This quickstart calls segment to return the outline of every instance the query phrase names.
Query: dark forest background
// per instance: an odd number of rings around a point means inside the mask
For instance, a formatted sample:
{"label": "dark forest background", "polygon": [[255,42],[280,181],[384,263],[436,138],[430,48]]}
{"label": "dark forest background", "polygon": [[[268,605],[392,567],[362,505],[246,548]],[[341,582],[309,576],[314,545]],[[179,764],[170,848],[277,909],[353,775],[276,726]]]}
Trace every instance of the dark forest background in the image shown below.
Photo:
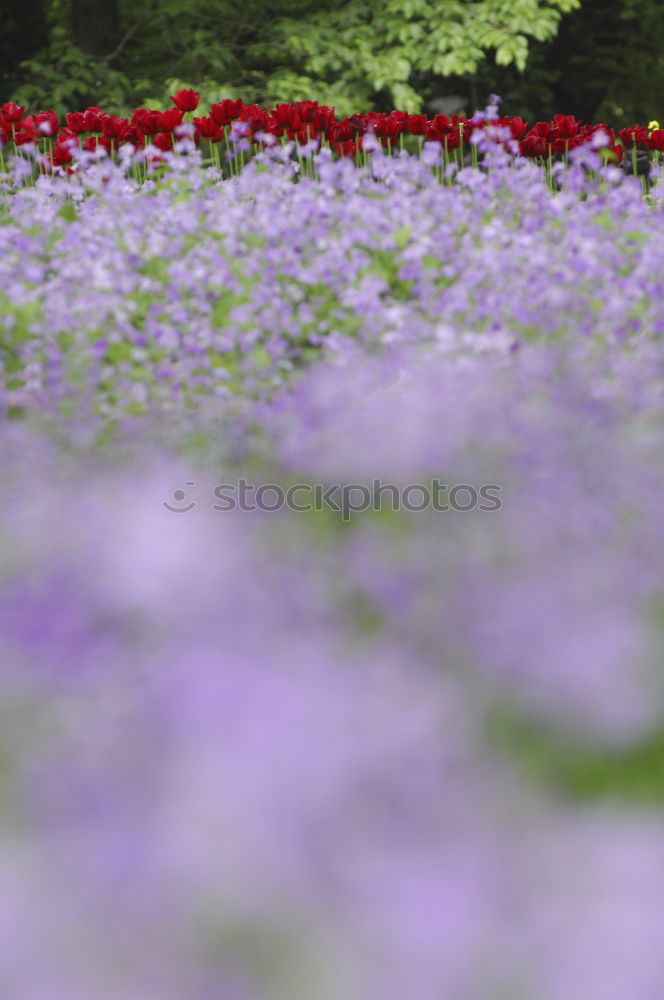
{"label": "dark forest background", "polygon": [[447,0],[444,4],[429,0],[267,0],[35,0],[0,0],[0,98],[16,98],[32,108],[50,106],[60,113],[99,103],[108,111],[123,111],[140,104],[160,106],[176,86],[196,86],[208,101],[228,96],[261,103],[309,98],[336,105],[341,113],[398,106],[413,111],[475,111],[492,92],[502,95],[505,111],[534,121],[561,112],[618,126],[664,117],[664,13],[662,0],[511,0]]}

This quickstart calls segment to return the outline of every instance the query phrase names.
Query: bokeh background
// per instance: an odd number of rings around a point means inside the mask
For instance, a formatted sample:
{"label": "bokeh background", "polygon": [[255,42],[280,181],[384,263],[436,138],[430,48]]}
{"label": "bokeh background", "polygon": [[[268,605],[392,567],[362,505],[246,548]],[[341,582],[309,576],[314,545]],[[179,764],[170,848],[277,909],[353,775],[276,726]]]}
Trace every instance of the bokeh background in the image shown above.
{"label": "bokeh background", "polygon": [[532,120],[561,112],[619,127],[659,117],[664,89],[664,21],[659,0],[484,0],[469,5],[461,0],[377,0],[369,5],[362,0],[148,0],[3,0],[3,28],[0,38],[0,95],[30,106],[52,106],[59,114],[103,100],[107,110],[120,112],[138,104],[160,103],[179,86],[196,86],[208,100],[229,96],[260,103],[312,99],[335,105],[341,115],[369,109],[473,113],[491,92],[500,93],[508,112]]}

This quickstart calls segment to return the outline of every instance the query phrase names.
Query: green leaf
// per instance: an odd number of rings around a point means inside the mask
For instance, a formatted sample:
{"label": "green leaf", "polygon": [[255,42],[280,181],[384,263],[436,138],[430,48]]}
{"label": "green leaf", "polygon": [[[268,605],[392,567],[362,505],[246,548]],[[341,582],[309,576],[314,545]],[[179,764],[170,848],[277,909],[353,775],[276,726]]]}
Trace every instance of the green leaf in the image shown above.
{"label": "green leaf", "polygon": [[72,201],[67,201],[59,210],[58,214],[62,219],[68,223],[76,221],[78,217],[78,215],[75,207]]}

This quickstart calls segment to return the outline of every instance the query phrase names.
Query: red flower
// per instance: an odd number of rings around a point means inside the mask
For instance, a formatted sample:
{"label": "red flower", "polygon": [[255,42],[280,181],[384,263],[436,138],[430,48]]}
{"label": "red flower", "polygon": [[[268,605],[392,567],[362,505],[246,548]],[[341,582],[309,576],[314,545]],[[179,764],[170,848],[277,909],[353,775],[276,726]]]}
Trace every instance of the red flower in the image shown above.
{"label": "red flower", "polygon": [[335,121],[335,114],[334,109],[327,106],[320,106],[315,113],[312,122],[314,128],[326,134],[328,134]]}
{"label": "red flower", "polygon": [[170,132],[179,125],[182,124],[183,112],[176,108],[172,108],[165,112],[157,112],[160,131],[165,132]]}
{"label": "red flower", "polygon": [[320,133],[309,125],[303,125],[301,129],[294,133],[293,137],[301,144],[305,144],[312,140],[318,140],[320,137]]}
{"label": "red flower", "polygon": [[333,142],[338,143],[351,142],[357,133],[352,123],[346,119],[331,126],[330,133],[330,137]]}
{"label": "red flower", "polygon": [[121,137],[124,142],[132,145],[137,149],[142,149],[145,145],[145,136],[139,125],[131,123],[127,124]]}
{"label": "red flower", "polygon": [[658,129],[650,133],[649,142],[650,149],[656,150],[660,152],[664,152],[664,129]]}
{"label": "red flower", "polygon": [[296,126],[294,124],[297,114],[294,105],[288,104],[277,104],[272,113],[272,119],[277,126],[282,128],[293,127],[299,127],[299,124]]}
{"label": "red flower", "polygon": [[293,125],[286,129],[286,133],[291,140],[296,138],[300,131],[304,129],[304,124],[296,113],[294,120]]}
{"label": "red flower", "polygon": [[110,139],[116,139],[124,137],[128,126],[127,120],[111,115],[103,115],[101,119],[101,129],[104,135]]}
{"label": "red flower", "polygon": [[582,135],[578,135],[567,141],[568,145],[568,150],[576,149],[586,144],[590,140],[587,136]]}
{"label": "red flower", "polygon": [[532,128],[529,134],[541,137],[547,142],[550,142],[555,136],[555,127],[549,122],[537,122]]}
{"label": "red flower", "polygon": [[36,135],[34,123],[27,118],[20,129],[14,133],[14,143],[18,146],[38,141],[38,137]]}
{"label": "red flower", "polygon": [[518,140],[522,138],[527,128],[527,124],[521,117],[517,116],[513,118],[504,118],[500,119],[499,124],[503,126],[509,127],[512,134],[513,139]]}
{"label": "red flower", "polygon": [[171,96],[170,99],[175,105],[178,110],[184,113],[194,111],[198,106],[200,97],[199,93],[191,89],[184,89],[177,92],[175,96]]}
{"label": "red flower", "polygon": [[4,104],[2,108],[3,115],[7,122],[12,123],[16,123],[20,121],[25,111],[25,106],[20,106],[15,102],[11,101]]}
{"label": "red flower", "polygon": [[383,145],[386,145],[393,141],[404,129],[406,125],[406,121],[400,116],[404,113],[394,112],[389,115],[374,119],[372,122],[374,129],[376,135],[384,140]]}
{"label": "red flower", "polygon": [[418,136],[424,136],[427,125],[427,120],[426,115],[414,115],[408,115],[407,126],[407,130],[411,135]]}
{"label": "red flower", "polygon": [[356,143],[352,141],[345,141],[343,142],[339,142],[335,144],[335,151],[339,157],[346,157],[353,158],[356,156],[357,148]]}
{"label": "red flower", "polygon": [[570,139],[578,134],[580,123],[576,121],[575,117],[570,115],[567,116],[559,114],[554,115],[554,126],[557,131],[558,138],[563,139]]}
{"label": "red flower", "polygon": [[431,127],[438,133],[443,134],[451,130],[452,121],[444,114],[436,114],[431,123]]}
{"label": "red flower", "polygon": [[315,101],[298,101],[295,106],[296,110],[301,122],[305,124],[312,124],[315,116],[318,110],[318,103]]}
{"label": "red flower", "polygon": [[55,136],[58,126],[58,117],[51,108],[41,112],[34,117],[34,121],[36,126],[36,131],[38,135]]}
{"label": "red flower", "polygon": [[532,130],[519,144],[521,155],[527,157],[541,157],[547,155],[548,147],[546,137],[538,134]]}
{"label": "red flower", "polygon": [[648,141],[648,130],[643,126],[636,126],[620,129],[618,133],[623,146],[629,147],[635,144],[640,144],[647,145]]}
{"label": "red flower", "polygon": [[77,146],[79,143],[78,135],[73,130],[66,128],[62,128],[58,134],[56,144],[61,144],[73,141]]}
{"label": "red flower", "polygon": [[[353,130],[354,135],[361,134],[365,131],[369,115],[365,113],[366,114],[354,114],[345,119],[346,124],[350,126]],[[379,117],[383,118],[388,116],[382,115]]]}
{"label": "red flower", "polygon": [[456,114],[451,120],[446,116],[442,114],[437,114],[434,118],[427,126],[425,133],[426,138],[430,141],[437,141],[446,146],[447,149],[454,149],[460,147],[461,135],[460,124],[464,123],[464,131],[467,136],[470,124],[467,120],[461,120]]}
{"label": "red flower", "polygon": [[229,99],[225,99],[220,102],[211,106],[210,113],[212,119],[218,126],[223,127],[241,116],[244,106],[242,100],[233,101]]}
{"label": "red flower", "polygon": [[160,129],[160,112],[143,109],[138,109],[133,112],[131,120],[131,125],[140,128],[143,134],[148,136],[156,134]]}
{"label": "red flower", "polygon": [[390,134],[395,135],[399,134],[408,130],[409,115],[405,112],[394,110],[386,117],[386,122],[389,123]]}
{"label": "red flower", "polygon": [[71,140],[68,140],[61,144],[59,141],[54,147],[52,161],[54,165],[62,166],[71,162],[73,157],[70,147]]}
{"label": "red flower", "polygon": [[219,142],[222,137],[222,132],[220,127],[210,118],[203,117],[198,119],[197,117],[192,120],[198,136],[213,142]]}
{"label": "red flower", "polygon": [[260,131],[264,131],[269,129],[270,114],[256,105],[251,105],[243,107],[239,120],[246,122],[253,133]]}
{"label": "red flower", "polygon": [[99,107],[92,107],[83,112],[83,119],[86,131],[91,132],[101,132],[101,118],[103,117],[103,113]]}
{"label": "red flower", "polygon": [[73,133],[78,134],[87,131],[84,114],[80,112],[75,112],[66,114],[66,121],[68,129]]}
{"label": "red flower", "polygon": [[89,152],[93,152],[101,146],[109,155],[111,152],[111,141],[106,135],[96,136],[98,135],[93,135],[86,138],[83,143],[83,149]]}
{"label": "red flower", "polygon": [[155,135],[153,141],[156,148],[163,152],[172,150],[173,146],[172,134],[162,132]]}
{"label": "red flower", "polygon": [[588,141],[594,135],[599,132],[606,133],[609,139],[608,147],[609,146],[613,145],[615,136],[614,130],[606,124],[601,123],[591,126],[587,125],[583,127],[581,133]]}

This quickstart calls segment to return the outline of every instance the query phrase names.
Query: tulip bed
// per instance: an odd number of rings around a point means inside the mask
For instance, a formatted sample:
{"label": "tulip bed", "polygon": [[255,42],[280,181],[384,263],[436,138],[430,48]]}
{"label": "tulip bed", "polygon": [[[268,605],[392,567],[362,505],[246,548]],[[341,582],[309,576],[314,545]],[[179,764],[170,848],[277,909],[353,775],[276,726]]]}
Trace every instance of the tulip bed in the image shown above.
{"label": "tulip bed", "polygon": [[570,152],[585,146],[602,146],[606,162],[620,163],[627,171],[645,177],[664,151],[664,131],[657,122],[614,130],[607,125],[582,123],[573,116],[557,114],[551,122],[538,122],[531,127],[520,117],[498,116],[498,97],[487,109],[471,118],[438,114],[429,120],[425,115],[394,111],[388,114],[371,112],[338,119],[333,108],[311,100],[279,105],[270,110],[227,98],[211,106],[207,116],[197,116],[199,93],[183,89],[171,98],[174,106],[167,111],[136,109],[128,119],[105,113],[98,106],[67,114],[63,125],[51,109],[25,116],[26,107],[7,101],[0,110],[0,146],[35,157],[40,171],[70,170],[86,161],[85,153],[115,156],[123,149],[143,163],[158,165],[185,138],[204,148],[209,163],[229,174],[238,173],[252,154],[280,142],[289,142],[301,161],[323,145],[336,155],[361,161],[380,144],[385,150],[422,152],[424,142],[439,147],[445,168],[478,162],[478,147],[488,139],[503,146],[511,155],[534,159],[550,172],[555,158],[568,162]]}
{"label": "tulip bed", "polygon": [[[639,179],[604,161],[592,142],[570,152],[555,197],[541,165],[491,140],[446,186],[429,156],[392,156],[379,130],[367,161],[312,148],[295,185],[289,156],[256,154],[222,184],[194,149],[169,158],[170,171],[139,177],[109,156],[91,158],[85,171],[57,170],[0,187],[0,350],[2,385],[0,510],[0,993],[9,1000],[390,1000],[417,999],[660,1000],[664,905],[664,324],[664,188],[655,168],[646,199]],[[218,487],[242,479],[275,487],[430,483],[498,489],[501,509],[395,510],[388,502],[361,512],[221,509]]]}

